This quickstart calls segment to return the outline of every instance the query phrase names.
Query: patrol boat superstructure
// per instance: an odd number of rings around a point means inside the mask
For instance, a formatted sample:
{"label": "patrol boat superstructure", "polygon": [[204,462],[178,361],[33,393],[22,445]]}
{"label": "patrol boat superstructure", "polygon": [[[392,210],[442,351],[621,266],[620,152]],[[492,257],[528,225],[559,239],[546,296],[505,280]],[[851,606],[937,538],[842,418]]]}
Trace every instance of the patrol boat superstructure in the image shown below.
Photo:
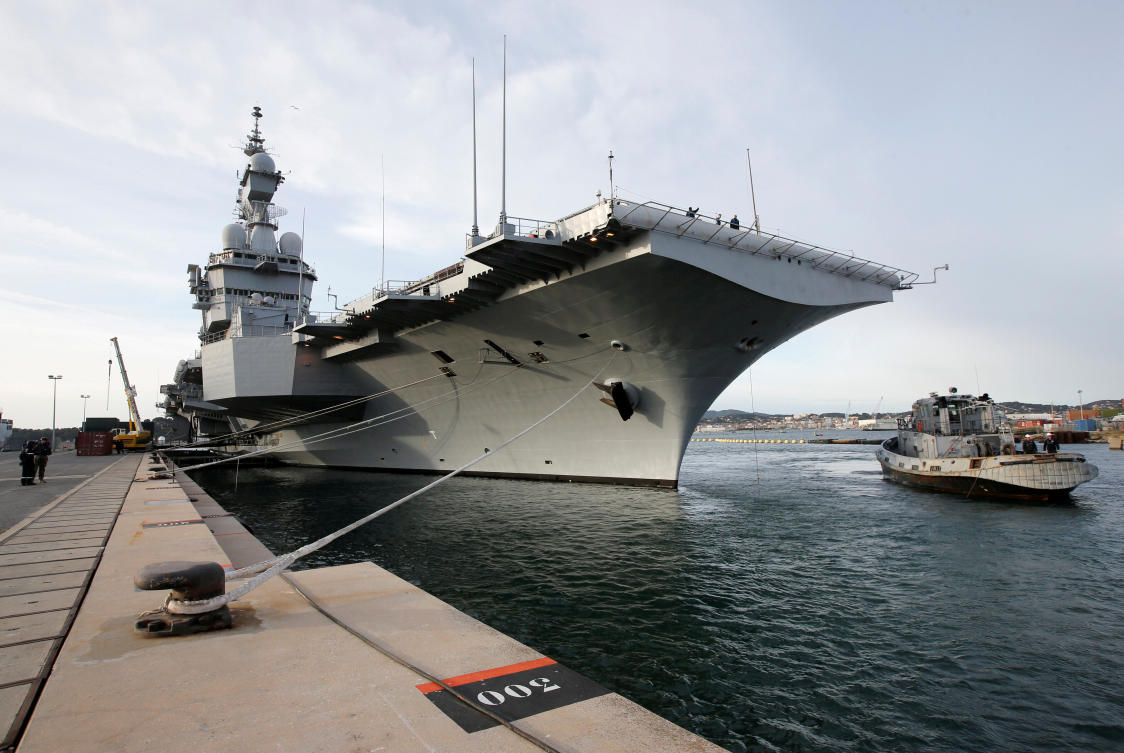
{"label": "patrol boat superstructure", "polygon": [[1033,501],[1063,500],[1077,486],[1096,477],[1099,470],[1077,453],[1018,454],[1013,434],[1002,409],[986,394],[976,397],[951,389],[948,396],[934,394],[914,402],[911,417],[899,420],[898,435],[884,441],[876,454],[886,478],[902,484],[981,497],[995,497]]}
{"label": "patrol boat superstructure", "polygon": [[289,232],[273,243],[280,212],[271,202],[282,177],[264,150],[256,123],[245,150],[250,160],[241,176],[237,222],[223,229],[223,251],[212,254],[205,268],[189,267],[196,308],[203,310],[202,347],[203,401],[222,408],[238,428],[258,427],[254,443],[285,463],[442,473],[473,459],[547,415],[593,380],[597,384],[536,430],[470,469],[481,475],[675,486],[684,450],[699,418],[723,389],[762,355],[805,329],[852,309],[892,300],[892,293],[915,281],[912,273],[749,228],[734,228],[666,205],[606,199],[553,222],[504,217],[491,235],[469,235],[465,258],[423,280],[373,290],[334,316],[319,319],[308,312],[315,272],[303,262],[299,237]]}

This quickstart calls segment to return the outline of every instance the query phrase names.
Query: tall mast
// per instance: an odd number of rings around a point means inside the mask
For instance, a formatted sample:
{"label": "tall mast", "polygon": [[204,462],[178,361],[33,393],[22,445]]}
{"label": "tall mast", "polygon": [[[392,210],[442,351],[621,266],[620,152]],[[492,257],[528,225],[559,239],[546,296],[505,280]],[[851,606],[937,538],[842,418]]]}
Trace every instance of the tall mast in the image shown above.
{"label": "tall mast", "polygon": [[247,135],[248,142],[243,149],[244,153],[248,156],[265,151],[263,144],[265,139],[260,135],[259,122],[262,115],[260,106],[253,106],[252,115],[254,119],[254,124],[252,133]]}
{"label": "tall mast", "polygon": [[472,60],[472,114],[473,136],[473,222],[471,232],[472,237],[475,238],[479,236],[478,220],[477,173],[477,144],[476,121],[475,75],[474,68],[474,57]]}
{"label": "tall mast", "polygon": [[612,206],[615,193],[613,183],[613,161],[614,157],[611,148],[608,155],[608,162],[610,185],[610,206]]}
{"label": "tall mast", "polygon": [[747,156],[747,161],[749,178],[751,193],[752,206],[754,214],[754,227],[757,232],[760,232],[759,219],[756,208],[754,187],[753,184],[752,169],[749,150],[748,146],[746,150]]}
{"label": "tall mast", "polygon": [[504,231],[506,223],[506,35],[505,33],[503,45],[503,87],[502,110],[502,144],[501,175],[501,208],[500,217],[501,233]]}
{"label": "tall mast", "polygon": [[300,252],[298,258],[298,293],[297,297],[298,301],[297,323],[303,323],[305,318],[305,313],[303,301],[303,250],[305,245],[306,237],[305,220],[306,222],[306,209],[302,209],[301,236]]}
{"label": "tall mast", "polygon": [[380,154],[381,180],[381,248],[380,287],[380,293],[385,293],[385,232],[385,164],[384,155]]}

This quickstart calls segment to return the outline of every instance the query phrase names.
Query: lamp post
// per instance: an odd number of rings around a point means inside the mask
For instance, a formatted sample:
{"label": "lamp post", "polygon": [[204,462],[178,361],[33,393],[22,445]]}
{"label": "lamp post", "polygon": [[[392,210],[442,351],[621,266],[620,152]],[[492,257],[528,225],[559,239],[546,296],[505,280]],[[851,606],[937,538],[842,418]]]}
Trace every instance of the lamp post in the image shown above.
{"label": "lamp post", "polygon": [[57,390],[57,381],[63,379],[62,375],[49,375],[48,377],[52,382],[53,389],[52,406],[52,423],[51,446],[53,452],[56,448],[55,444],[56,422]]}
{"label": "lamp post", "polygon": [[1080,408],[1079,419],[1084,420],[1084,415],[1083,398],[1082,396],[1083,390],[1079,389],[1077,390],[1079,397],[1079,402]]}
{"label": "lamp post", "polygon": [[79,396],[83,399],[83,426],[84,428],[84,423],[86,419],[86,409],[88,400],[91,396],[87,394],[83,394]]}

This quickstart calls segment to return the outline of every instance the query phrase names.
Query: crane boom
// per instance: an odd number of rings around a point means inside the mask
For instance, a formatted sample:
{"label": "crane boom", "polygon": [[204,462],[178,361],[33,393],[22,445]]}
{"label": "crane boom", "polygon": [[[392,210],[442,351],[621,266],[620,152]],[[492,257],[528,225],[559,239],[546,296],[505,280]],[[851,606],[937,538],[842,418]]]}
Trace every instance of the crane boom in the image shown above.
{"label": "crane boom", "polygon": [[125,391],[130,420],[130,432],[139,432],[141,428],[141,421],[135,399],[136,392],[129,381],[117,337],[112,337],[111,340],[114,346]]}

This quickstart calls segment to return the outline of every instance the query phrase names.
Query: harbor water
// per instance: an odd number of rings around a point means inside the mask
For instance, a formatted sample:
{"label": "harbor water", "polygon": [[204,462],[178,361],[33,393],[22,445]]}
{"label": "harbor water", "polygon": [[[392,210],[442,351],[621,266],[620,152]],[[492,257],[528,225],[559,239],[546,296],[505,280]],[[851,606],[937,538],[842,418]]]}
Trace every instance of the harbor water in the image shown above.
{"label": "harbor water", "polygon": [[[1100,467],[1100,477],[1076,490],[1069,505],[1022,505],[907,489],[882,480],[872,445],[692,443],[686,453],[678,491],[457,477],[306,559],[298,568],[371,560],[485,622],[678,724],[732,751],[1124,751],[1124,463],[1124,454],[1100,445],[1069,446]],[[432,481],[424,476],[287,468],[220,469],[193,473],[202,486],[275,552],[290,551]],[[847,433],[833,436],[864,438],[887,434]],[[770,438],[811,437],[769,433]]]}

